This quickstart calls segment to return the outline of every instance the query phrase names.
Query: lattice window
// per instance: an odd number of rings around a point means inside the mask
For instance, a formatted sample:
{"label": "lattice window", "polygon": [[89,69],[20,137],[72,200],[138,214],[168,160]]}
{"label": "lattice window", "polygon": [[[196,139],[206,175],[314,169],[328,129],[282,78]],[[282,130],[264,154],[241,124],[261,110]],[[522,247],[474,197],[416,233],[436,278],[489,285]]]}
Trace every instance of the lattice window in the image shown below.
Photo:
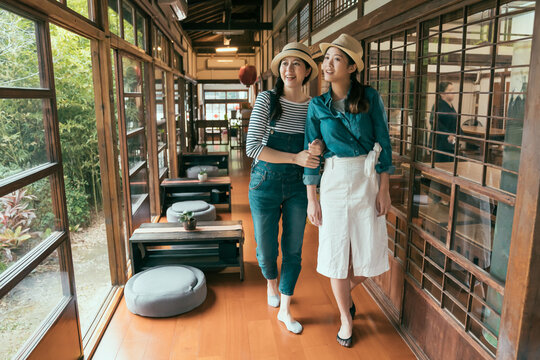
{"label": "lattice window", "polygon": [[304,39],[309,33],[309,22],[310,18],[309,7],[309,3],[304,6],[300,12],[300,25],[299,36],[300,40]]}
{"label": "lattice window", "polygon": [[295,42],[297,41],[298,33],[298,17],[299,16],[295,15],[289,20],[288,25],[288,31],[287,42]]}
{"label": "lattice window", "polygon": [[[533,2],[517,2],[490,1],[475,4],[421,23],[419,34],[412,30],[397,33],[368,43],[366,73],[370,85],[378,90],[387,109],[394,161],[397,169],[391,180],[391,192],[394,215],[388,216],[389,247],[398,261],[405,263],[407,274],[474,339],[493,356],[497,353],[499,328],[513,219],[530,60],[535,9]],[[406,223],[408,214],[411,221]]]}
{"label": "lattice window", "polygon": [[353,7],[355,7],[359,0],[315,0],[313,3],[313,30],[335,17],[343,13]]}

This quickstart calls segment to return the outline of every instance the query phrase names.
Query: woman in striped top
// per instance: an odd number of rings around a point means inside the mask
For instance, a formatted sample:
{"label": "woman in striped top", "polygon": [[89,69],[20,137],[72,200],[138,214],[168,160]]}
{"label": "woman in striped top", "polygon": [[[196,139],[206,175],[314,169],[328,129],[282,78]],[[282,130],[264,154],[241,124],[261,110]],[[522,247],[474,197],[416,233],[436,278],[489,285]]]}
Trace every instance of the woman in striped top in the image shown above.
{"label": "woman in striped top", "polygon": [[[263,92],[257,97],[251,117],[246,142],[246,154],[254,159],[252,166],[249,188],[249,199],[257,245],[257,259],[263,275],[267,280],[267,297],[269,306],[279,307],[278,320],[284,323],[289,331],[300,334],[303,326],[290,315],[290,302],[301,268],[301,255],[304,231],[306,220],[307,199],[306,188],[302,181],[303,167],[316,168],[319,164],[323,144],[320,140],[310,145],[309,149],[304,151],[304,130],[308,106],[310,98],[302,92],[302,85],[317,76],[317,66],[310,56],[307,46],[300,43],[290,43],[272,60],[271,68],[277,79],[275,89]],[[277,277],[278,235],[280,217],[282,217],[282,233],[281,242],[282,258],[281,275],[278,290]]]}

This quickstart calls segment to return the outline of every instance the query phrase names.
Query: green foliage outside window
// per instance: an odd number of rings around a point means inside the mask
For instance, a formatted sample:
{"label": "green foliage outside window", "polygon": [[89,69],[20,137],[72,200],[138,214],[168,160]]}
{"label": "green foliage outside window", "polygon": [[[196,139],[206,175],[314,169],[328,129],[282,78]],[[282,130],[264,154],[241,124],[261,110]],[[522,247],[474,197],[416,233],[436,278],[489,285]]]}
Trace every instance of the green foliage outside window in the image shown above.
{"label": "green foliage outside window", "polygon": [[[69,220],[71,227],[84,226],[88,224],[91,218],[92,210],[97,213],[101,208],[101,184],[92,75],[90,41],[54,25],[50,25],[56,92],[56,97],[62,152],[62,158]],[[47,145],[44,134],[47,127],[48,99],[0,99],[0,180],[48,162]],[[41,88],[40,77],[45,77],[37,62],[36,24],[10,12],[0,9],[0,87]],[[32,235],[37,242],[43,235],[55,230],[55,217],[50,201],[52,197],[50,183],[46,178],[27,186],[26,195],[37,196],[40,200],[26,199],[27,206],[35,213],[32,231],[28,231],[30,225],[4,226],[0,233],[14,243],[13,236],[33,242],[25,236]],[[5,216],[7,207],[1,206],[0,211]],[[35,227],[39,228],[39,235],[34,235]]]}

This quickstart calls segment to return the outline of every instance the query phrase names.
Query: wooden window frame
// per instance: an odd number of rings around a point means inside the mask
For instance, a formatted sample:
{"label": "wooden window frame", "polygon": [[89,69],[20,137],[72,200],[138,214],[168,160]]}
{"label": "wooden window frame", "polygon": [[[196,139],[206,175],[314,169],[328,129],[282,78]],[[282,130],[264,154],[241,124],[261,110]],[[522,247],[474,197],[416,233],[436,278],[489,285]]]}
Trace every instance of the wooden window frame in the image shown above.
{"label": "wooden window frame", "polygon": [[[473,282],[485,284],[499,294],[504,297],[505,293],[505,285],[494,278],[486,271],[477,267],[468,259],[451,249],[454,219],[457,209],[457,195],[461,189],[474,194],[487,197],[492,200],[512,206],[516,206],[516,195],[500,189],[486,187],[486,167],[493,165],[488,161],[486,148],[490,142],[487,138],[491,121],[487,121],[485,133],[482,138],[484,142],[482,182],[478,183],[472,180],[457,176],[458,155],[454,163],[453,171],[449,173],[434,167],[434,156],[431,154],[431,163],[427,164],[416,162],[416,149],[421,147],[417,141],[417,126],[419,118],[420,79],[423,73],[421,63],[425,56],[421,53],[422,45],[426,38],[422,34],[422,25],[426,22],[422,20],[416,23],[416,32],[417,36],[416,47],[415,82],[413,115],[412,154],[408,161],[410,164],[409,193],[407,215],[392,207],[392,212],[395,217],[389,222],[389,226],[395,229],[395,224],[401,216],[408,219],[408,235],[410,239],[412,232],[424,240],[424,248],[421,249],[423,262],[420,271],[422,282],[418,283],[408,268],[418,266],[412,261],[409,249],[413,245],[407,239],[406,259],[404,268],[407,282],[424,289],[426,262],[433,266],[433,261],[426,257],[426,249],[431,246],[444,255],[444,267],[440,268],[442,275],[442,284],[439,289],[441,296],[437,299],[437,306],[444,310],[446,297],[456,304],[460,303],[448,291],[446,277],[456,282],[448,271],[450,262],[457,264],[467,271],[470,280],[467,298],[464,305],[457,305],[465,314],[465,322],[457,327],[462,329],[473,347],[487,358],[495,356],[495,354],[467,332],[473,321],[485,331],[494,335],[479,319],[474,319],[474,314],[471,313],[471,306],[473,299],[498,314],[501,325],[498,337],[500,341],[504,330],[502,314],[482,300],[473,291]],[[414,174],[417,171],[439,181],[446,181],[451,187],[450,205],[449,214],[450,218],[445,242],[441,242],[410,221],[411,217],[412,198],[414,194],[413,186]],[[487,68],[490,74],[490,93],[487,118],[491,118],[494,81],[500,76],[495,71],[501,69],[495,62],[497,44],[505,42],[498,38],[497,26],[502,18],[515,16],[519,13],[531,11],[529,9],[510,13],[498,14],[501,4],[498,0],[494,8],[497,13],[488,19],[481,19],[485,21],[492,20],[495,27],[492,44],[492,63]],[[466,33],[467,19],[466,15],[469,8],[465,5],[461,5],[463,24],[459,27],[463,28],[462,41],[462,47],[452,52],[461,53],[464,58]],[[460,73],[458,114],[462,113],[462,102],[465,65],[462,60]],[[446,30],[442,29],[442,19],[447,13],[438,16],[439,29],[436,35],[439,39],[438,43],[437,58],[441,59],[441,37]],[[369,77],[369,63],[371,59],[366,46],[366,61],[367,65],[364,74]],[[390,249],[395,256],[397,242],[390,237],[389,242]],[[445,73],[440,73],[440,61],[437,61],[437,84],[440,75]],[[458,125],[457,134],[461,136],[461,130]],[[450,319],[454,317],[446,310],[445,310]],[[401,28],[397,33],[402,32],[408,28]],[[514,220],[518,211],[516,207]],[[426,299],[433,298],[430,294]],[[407,40],[404,46],[408,46]],[[520,174],[524,168],[520,168]],[[455,155],[458,151],[456,146]],[[535,38],[531,36],[526,39]],[[389,62],[392,64],[392,57]],[[379,41],[377,37],[374,41]],[[464,158],[469,162],[469,158]],[[394,48],[391,44],[390,49]]]}

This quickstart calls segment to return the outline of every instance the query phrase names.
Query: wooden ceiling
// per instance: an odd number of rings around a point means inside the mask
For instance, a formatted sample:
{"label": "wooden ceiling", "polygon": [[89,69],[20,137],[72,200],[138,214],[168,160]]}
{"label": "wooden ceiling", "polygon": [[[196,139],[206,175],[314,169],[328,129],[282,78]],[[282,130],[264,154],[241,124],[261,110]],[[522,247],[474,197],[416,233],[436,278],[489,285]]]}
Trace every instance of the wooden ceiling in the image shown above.
{"label": "wooden ceiling", "polygon": [[224,37],[230,38],[230,46],[238,47],[238,53],[253,53],[260,43],[255,41],[255,34],[261,30],[272,30],[272,23],[262,23],[262,12],[263,0],[188,0],[188,9],[187,18],[181,21],[181,25],[191,39],[193,47],[197,53],[215,53],[215,48],[224,46]]}

